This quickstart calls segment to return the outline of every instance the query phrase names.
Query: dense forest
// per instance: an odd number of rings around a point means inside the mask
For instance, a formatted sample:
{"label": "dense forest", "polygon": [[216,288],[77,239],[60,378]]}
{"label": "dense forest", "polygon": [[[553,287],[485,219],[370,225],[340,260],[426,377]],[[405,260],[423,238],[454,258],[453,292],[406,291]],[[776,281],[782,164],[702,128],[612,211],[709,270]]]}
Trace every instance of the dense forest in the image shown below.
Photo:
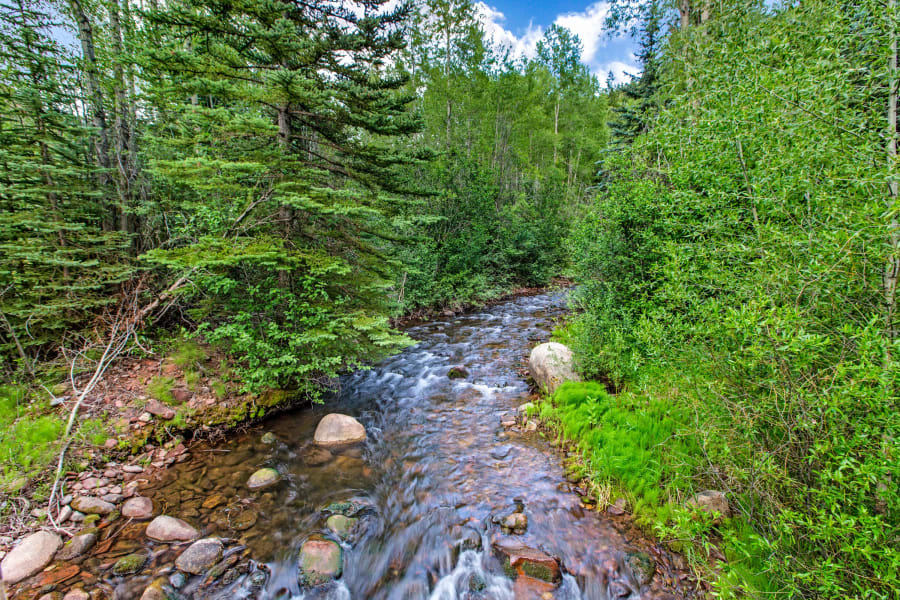
{"label": "dense forest", "polygon": [[[571,279],[571,317],[555,335],[573,348],[584,383],[566,385],[540,412],[579,448],[585,472],[613,499],[625,495],[641,525],[690,559],[718,593],[727,597],[895,598],[900,591],[900,385],[897,284],[900,273],[900,178],[897,173],[898,33],[900,14],[894,0],[767,2],[760,0],[617,0],[610,5],[609,30],[639,39],[640,74],[621,86],[599,80],[581,60],[582,40],[558,24],[547,29],[531,58],[513,55],[485,34],[477,4],[464,0],[379,1],[199,0],[2,0],[0,14],[0,355],[6,387],[0,418],[3,449],[25,439],[21,423],[39,424],[48,405],[40,393],[77,369],[100,376],[116,358],[151,354],[172,338],[198,340],[228,357],[242,394],[289,388],[317,400],[338,374],[370,364],[413,343],[390,320],[473,306],[518,288],[547,286],[557,276]],[[735,515],[723,522],[700,518],[682,503],[694,490],[726,490]]]}

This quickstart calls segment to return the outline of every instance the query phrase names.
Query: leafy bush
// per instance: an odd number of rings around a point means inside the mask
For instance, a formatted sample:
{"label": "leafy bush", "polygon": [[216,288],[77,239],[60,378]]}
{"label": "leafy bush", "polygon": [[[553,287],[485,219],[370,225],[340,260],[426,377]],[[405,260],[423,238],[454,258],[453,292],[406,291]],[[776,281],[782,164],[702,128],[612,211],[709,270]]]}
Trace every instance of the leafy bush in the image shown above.
{"label": "leafy bush", "polygon": [[[673,35],[662,72],[666,80],[649,130],[604,165],[604,192],[574,238],[582,314],[572,328],[580,361],[588,373],[605,375],[632,392],[652,397],[667,385],[659,373],[686,384],[664,396],[685,415],[677,437],[702,450],[702,460],[683,482],[726,490],[744,525],[724,529],[722,542],[731,561],[722,567],[719,583],[722,596],[769,593],[776,597],[886,598],[900,595],[900,495],[898,491],[900,384],[896,314],[886,302],[883,275],[898,255],[892,239],[896,206],[885,212],[884,194],[897,175],[884,167],[885,119],[887,87],[891,37],[881,3],[788,3],[770,14],[754,3],[737,3],[702,26]],[[664,534],[691,540],[699,535],[687,516],[675,510],[655,524]],[[649,432],[645,423],[603,415],[609,428]],[[663,461],[663,481],[679,482],[680,469]],[[601,452],[609,435],[582,431]],[[648,482],[625,471],[622,479],[643,490]],[[668,413],[649,402],[646,408],[664,423]],[[648,463],[648,478],[655,479],[657,463]]]}

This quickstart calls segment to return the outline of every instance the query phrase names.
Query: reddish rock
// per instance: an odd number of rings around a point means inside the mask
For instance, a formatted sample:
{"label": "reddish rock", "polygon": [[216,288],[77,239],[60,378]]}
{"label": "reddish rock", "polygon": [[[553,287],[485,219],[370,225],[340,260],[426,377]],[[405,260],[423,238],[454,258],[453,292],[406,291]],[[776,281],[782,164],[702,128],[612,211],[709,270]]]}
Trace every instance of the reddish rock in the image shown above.
{"label": "reddish rock", "polygon": [[138,520],[149,519],[153,514],[153,503],[149,498],[138,496],[127,499],[122,508],[122,515],[127,518]]}
{"label": "reddish rock", "polygon": [[513,587],[513,595],[516,600],[543,600],[547,598],[552,598],[552,593],[555,589],[557,585],[526,575],[520,575],[516,580]]}
{"label": "reddish rock", "polygon": [[54,586],[62,582],[77,576],[81,570],[78,565],[68,564],[56,569],[44,572],[37,579],[36,587]]}
{"label": "reddish rock", "polygon": [[554,558],[538,550],[531,548],[510,540],[501,540],[493,542],[494,549],[503,564],[504,568],[511,577],[523,574],[553,583],[560,581],[561,573],[558,561]]}
{"label": "reddish rock", "polygon": [[179,403],[184,403],[190,401],[193,395],[188,389],[184,388],[174,388],[171,393],[174,399]]}
{"label": "reddish rock", "polygon": [[146,535],[152,539],[165,542],[172,541],[189,541],[199,538],[199,532],[193,527],[184,521],[170,516],[162,515],[155,518],[149,525],[146,531]]}
{"label": "reddish rock", "polygon": [[176,412],[171,408],[154,399],[150,399],[144,407],[147,412],[153,415],[157,416],[164,420],[168,420],[174,418]]}

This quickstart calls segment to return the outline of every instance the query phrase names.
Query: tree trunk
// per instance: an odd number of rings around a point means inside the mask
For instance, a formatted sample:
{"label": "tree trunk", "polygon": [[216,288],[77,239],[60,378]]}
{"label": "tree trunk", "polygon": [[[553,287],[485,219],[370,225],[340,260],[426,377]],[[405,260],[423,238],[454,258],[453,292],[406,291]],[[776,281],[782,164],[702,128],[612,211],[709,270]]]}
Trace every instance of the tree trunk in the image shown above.
{"label": "tree trunk", "polygon": [[691,9],[690,4],[690,0],[680,0],[679,6],[680,20],[680,25],[682,31],[686,30],[690,25]]}
{"label": "tree trunk", "polygon": [[555,105],[554,116],[554,148],[553,161],[554,167],[557,163],[558,145],[558,129],[560,106],[560,100],[557,95],[557,100]]}
{"label": "tree trunk", "polygon": [[124,52],[118,0],[110,0],[109,5],[110,24],[112,31],[112,43],[114,55],[113,63],[114,85],[115,149],[117,180],[117,190],[119,199],[118,216],[118,229],[124,233],[130,233],[129,217],[131,189],[130,171],[131,173],[130,137],[128,107],[124,70],[121,62],[124,57]]}
{"label": "tree trunk", "polygon": [[70,5],[78,27],[78,35],[83,54],[86,90],[91,104],[91,118],[98,135],[96,145],[97,161],[102,171],[100,175],[100,183],[105,186],[109,181],[108,171],[110,167],[109,154],[109,136],[102,92],[99,82],[92,28],[91,23],[79,0],[70,0]]}
{"label": "tree trunk", "polygon": [[887,152],[888,156],[888,183],[889,193],[886,203],[890,218],[888,227],[889,247],[890,254],[884,269],[883,281],[885,308],[885,327],[887,339],[887,361],[891,361],[890,346],[896,338],[895,318],[896,314],[896,295],[898,279],[900,272],[900,226],[897,215],[899,188],[895,175],[897,170],[897,160],[898,78],[898,45],[895,24],[896,0],[889,0],[888,5],[891,49],[889,71]]}
{"label": "tree trunk", "polygon": [[[289,154],[292,133],[291,126],[290,109],[288,105],[284,105],[278,108],[278,138],[283,158]],[[282,204],[279,209],[279,216],[282,222],[283,228],[283,234],[286,240],[292,236],[293,230],[294,211],[290,206]],[[278,273],[280,287],[286,290],[291,288],[291,275],[289,271],[281,269]]]}

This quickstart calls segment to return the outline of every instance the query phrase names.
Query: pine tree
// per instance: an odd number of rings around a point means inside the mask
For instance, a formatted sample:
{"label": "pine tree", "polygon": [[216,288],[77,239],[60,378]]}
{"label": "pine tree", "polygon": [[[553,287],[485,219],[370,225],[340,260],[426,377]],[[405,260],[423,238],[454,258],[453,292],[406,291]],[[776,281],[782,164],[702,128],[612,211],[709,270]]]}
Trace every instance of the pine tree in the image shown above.
{"label": "pine tree", "polygon": [[663,9],[660,0],[654,0],[646,4],[640,29],[639,48],[637,55],[641,65],[641,76],[624,85],[621,89],[625,96],[624,103],[614,111],[614,117],[610,124],[611,132],[618,148],[631,143],[636,136],[646,131],[656,109],[656,96],[659,85],[659,65],[662,39],[661,22]]}
{"label": "pine tree", "polygon": [[75,113],[77,99],[74,89],[73,66],[50,33],[53,21],[36,2],[17,0],[0,5],[0,50],[4,67],[0,75],[0,318],[0,351],[4,361],[15,361],[30,372],[35,359],[46,357],[67,333],[84,326],[98,308],[110,302],[110,287],[129,276],[129,265],[116,259],[127,240],[121,235],[101,231],[103,214],[90,185],[93,170],[87,160],[89,151],[84,142],[91,137]]}
{"label": "pine tree", "polygon": [[148,66],[167,75],[152,92],[159,110],[169,116],[154,132],[150,166],[158,181],[171,188],[173,201],[163,199],[159,208],[183,239],[179,248],[154,251],[147,258],[176,269],[191,269],[217,313],[213,316],[200,315],[210,339],[227,341],[245,364],[244,378],[249,387],[269,385],[299,386],[314,393],[317,381],[403,342],[386,328],[384,287],[393,273],[385,242],[394,236],[388,221],[402,207],[400,168],[415,158],[390,143],[393,139],[419,130],[419,120],[408,108],[411,97],[403,91],[407,78],[393,74],[384,60],[402,46],[407,4],[388,10],[383,2],[368,2],[360,15],[339,2],[319,1],[310,3],[206,0],[174,3],[150,16],[166,43],[148,56]]}

